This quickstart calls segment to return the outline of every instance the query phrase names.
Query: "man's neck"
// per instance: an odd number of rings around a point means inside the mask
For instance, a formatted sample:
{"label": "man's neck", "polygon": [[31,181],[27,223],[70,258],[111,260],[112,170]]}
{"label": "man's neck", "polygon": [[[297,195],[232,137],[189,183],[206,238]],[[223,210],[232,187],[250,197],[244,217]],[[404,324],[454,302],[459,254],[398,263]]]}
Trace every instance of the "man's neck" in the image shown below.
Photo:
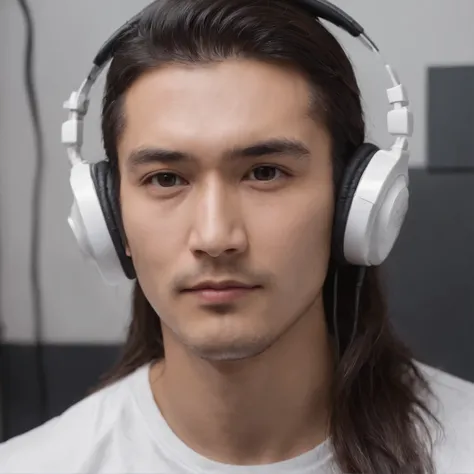
{"label": "man's neck", "polygon": [[151,370],[150,379],[156,402],[172,430],[191,448],[207,457],[223,463],[244,465],[273,463],[294,457],[310,450],[328,438],[329,397],[333,367],[332,347],[328,336],[322,307],[317,311],[313,310],[304,315],[279,341],[261,355],[248,360],[213,363],[191,355],[187,350],[174,348],[167,355],[165,360],[155,365]]}

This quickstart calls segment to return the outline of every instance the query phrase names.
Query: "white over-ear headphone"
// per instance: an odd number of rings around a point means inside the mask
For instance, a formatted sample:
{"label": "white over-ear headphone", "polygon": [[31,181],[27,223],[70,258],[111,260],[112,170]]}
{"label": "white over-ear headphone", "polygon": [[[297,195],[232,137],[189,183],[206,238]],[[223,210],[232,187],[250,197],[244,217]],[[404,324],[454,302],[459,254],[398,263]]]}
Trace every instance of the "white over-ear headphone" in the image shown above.
{"label": "white over-ear headphone", "polygon": [[[365,266],[380,265],[390,253],[398,237],[408,209],[408,167],[409,157],[407,137],[411,137],[413,130],[413,117],[408,108],[409,104],[407,94],[391,66],[384,62],[392,87],[387,90],[389,102],[392,108],[388,113],[388,132],[396,138],[390,149],[382,150],[370,143],[364,143],[355,153],[344,172],[337,198],[333,234],[333,259],[338,263]],[[81,249],[87,258],[95,262],[104,279],[112,285],[136,276],[131,259],[125,254],[124,237],[117,197],[117,191],[108,161],[91,164],[84,160],[81,153],[83,141],[83,122],[87,112],[90,90],[100,74],[112,58],[116,49],[123,37],[140,19],[140,13],[113,34],[95,57],[91,71],[78,90],[73,92],[64,106],[69,112],[69,118],[62,126],[62,142],[66,146],[72,167],[70,179],[74,200],[70,216],[68,220]],[[313,17],[331,22],[361,40],[363,44],[380,57],[379,49],[357,22],[339,8],[324,0],[299,0],[300,5]]]}

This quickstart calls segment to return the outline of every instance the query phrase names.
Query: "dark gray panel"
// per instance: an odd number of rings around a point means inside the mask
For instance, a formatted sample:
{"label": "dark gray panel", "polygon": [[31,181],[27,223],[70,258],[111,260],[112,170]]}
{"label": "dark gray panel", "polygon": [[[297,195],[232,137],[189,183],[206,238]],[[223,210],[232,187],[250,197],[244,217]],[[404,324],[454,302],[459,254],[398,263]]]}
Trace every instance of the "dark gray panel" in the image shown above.
{"label": "dark gray panel", "polygon": [[[46,380],[48,408],[47,419],[59,414],[87,395],[88,391],[96,385],[100,377],[112,367],[119,355],[120,347],[112,346],[64,346],[46,345],[43,349]],[[33,345],[20,346],[16,345],[4,345],[2,349],[1,364],[2,368],[0,382],[3,393],[4,432],[3,437],[7,439],[27,431],[41,424],[40,411],[38,400],[37,354]]]}
{"label": "dark gray panel", "polygon": [[428,153],[429,161],[428,165],[430,169],[474,169],[474,65],[459,67],[431,67],[428,71]]}
{"label": "dark gray panel", "polygon": [[395,324],[403,338],[411,345],[420,357],[459,376],[474,381],[474,174],[441,174],[431,175],[425,170],[411,170],[411,199],[409,212],[399,240],[385,266],[390,310]]}

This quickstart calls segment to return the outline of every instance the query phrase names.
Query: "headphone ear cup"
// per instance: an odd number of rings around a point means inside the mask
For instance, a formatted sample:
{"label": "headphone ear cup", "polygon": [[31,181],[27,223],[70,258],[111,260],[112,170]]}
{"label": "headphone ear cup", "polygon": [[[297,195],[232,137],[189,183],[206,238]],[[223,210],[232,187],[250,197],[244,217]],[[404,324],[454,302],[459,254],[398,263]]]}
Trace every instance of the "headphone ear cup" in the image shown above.
{"label": "headphone ear cup", "polygon": [[336,198],[335,212],[333,228],[332,247],[332,258],[338,265],[347,265],[352,264],[346,258],[344,250],[344,245],[348,220],[354,196],[363,174],[373,156],[380,150],[376,145],[369,143],[364,143],[357,149],[345,170],[338,188],[338,192]]}
{"label": "headphone ear cup", "polygon": [[110,164],[106,161],[102,161],[91,165],[91,175],[109,234],[124,273],[128,279],[132,279],[136,278],[136,273],[131,258],[126,255],[126,239],[122,221],[118,195],[119,190],[117,180],[111,170]]}

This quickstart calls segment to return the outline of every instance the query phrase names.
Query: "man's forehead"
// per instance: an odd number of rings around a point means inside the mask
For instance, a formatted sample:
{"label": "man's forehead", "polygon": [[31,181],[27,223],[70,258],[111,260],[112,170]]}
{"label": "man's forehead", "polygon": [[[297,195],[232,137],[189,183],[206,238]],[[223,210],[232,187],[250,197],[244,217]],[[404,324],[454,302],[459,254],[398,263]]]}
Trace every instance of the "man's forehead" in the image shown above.
{"label": "man's forehead", "polygon": [[[256,117],[265,115],[266,109],[270,114],[289,115],[296,113],[305,114],[310,103],[310,88],[305,78],[291,68],[252,60],[227,60],[219,63],[189,66],[178,64],[169,65],[146,73],[134,82],[126,94],[125,107],[128,114],[163,111],[168,114],[181,111],[197,116],[210,112],[215,112],[240,114],[251,113]],[[265,108],[260,107],[264,104]]]}
{"label": "man's forehead", "polygon": [[[308,89],[302,79],[292,79],[284,68],[274,70],[275,66],[252,62],[231,62],[201,67],[171,66],[149,73],[137,81],[127,93],[124,111],[124,127],[121,147],[124,155],[128,156],[140,149],[160,148],[166,150],[178,150],[190,155],[204,153],[209,150],[223,156],[267,141],[296,142],[302,144],[299,155],[304,155],[303,148],[307,148],[305,137],[311,135],[315,125],[310,113]],[[270,79],[275,78],[269,86],[263,79]],[[278,80],[283,84],[275,85]],[[278,79],[279,72],[283,78]],[[236,75],[240,70],[242,75]]]}

